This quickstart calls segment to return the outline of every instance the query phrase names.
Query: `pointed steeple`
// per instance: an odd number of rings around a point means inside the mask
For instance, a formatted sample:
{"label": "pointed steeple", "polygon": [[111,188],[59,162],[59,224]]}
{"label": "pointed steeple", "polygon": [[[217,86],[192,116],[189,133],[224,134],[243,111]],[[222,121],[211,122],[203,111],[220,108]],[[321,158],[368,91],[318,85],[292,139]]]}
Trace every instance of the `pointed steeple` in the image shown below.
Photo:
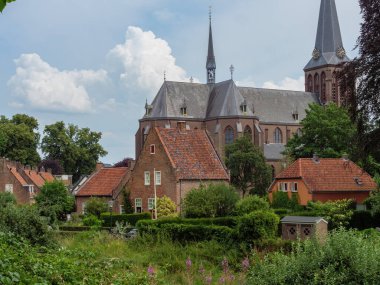
{"label": "pointed steeple", "polygon": [[344,49],[340,29],[335,0],[321,0],[319,19],[316,40],[315,47],[312,54],[312,58],[303,70],[308,70],[320,67],[326,65],[336,65],[349,60]]}
{"label": "pointed steeple", "polygon": [[212,31],[211,18],[211,8],[210,6],[209,19],[209,32],[208,51],[207,60],[206,64],[207,76],[207,84],[215,84],[215,78],[216,64],[214,52],[213,43]]}

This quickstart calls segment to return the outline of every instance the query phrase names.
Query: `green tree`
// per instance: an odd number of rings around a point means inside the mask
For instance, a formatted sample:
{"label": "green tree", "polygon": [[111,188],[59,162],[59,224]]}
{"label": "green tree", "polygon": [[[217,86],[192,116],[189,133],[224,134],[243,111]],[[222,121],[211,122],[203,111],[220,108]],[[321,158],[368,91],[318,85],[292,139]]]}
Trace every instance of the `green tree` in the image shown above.
{"label": "green tree", "polygon": [[5,207],[11,204],[15,205],[16,203],[16,199],[14,195],[10,193],[6,192],[0,192],[0,208],[3,207]]}
{"label": "green tree", "polygon": [[246,193],[262,195],[266,195],[267,189],[271,182],[271,168],[266,164],[264,156],[261,150],[250,141],[247,137],[243,136],[231,144],[226,146],[225,150],[226,154],[226,166],[229,168],[231,176],[231,183],[245,195]]}
{"label": "green tree", "polygon": [[320,157],[333,158],[341,157],[345,154],[353,154],[353,142],[355,139],[356,131],[356,127],[351,121],[347,111],[343,108],[339,107],[332,103],[329,104],[325,106],[323,106],[316,104],[310,104],[310,110],[306,110],[306,118],[301,121],[302,128],[302,135],[300,136],[296,135],[287,143],[285,153],[294,159],[305,157],[311,157],[317,153]]}
{"label": "green tree", "polygon": [[157,214],[158,218],[168,217],[172,217],[176,215],[177,211],[177,209],[176,205],[169,197],[165,196],[162,197],[157,199]]}
{"label": "green tree", "polygon": [[36,204],[39,211],[41,215],[49,218],[49,223],[53,224],[58,220],[65,220],[67,214],[72,212],[74,208],[74,197],[70,194],[65,186],[62,182],[58,181],[54,181],[52,182],[46,182],[42,188],[40,193],[36,197]]}
{"label": "green tree", "polygon": [[91,216],[91,215],[96,217],[99,219],[102,213],[105,213],[110,211],[109,207],[106,201],[103,199],[96,197],[92,197],[86,202],[85,211],[86,216]]}
{"label": "green tree", "polygon": [[7,4],[16,1],[14,0],[0,0],[0,12],[2,12]]}
{"label": "green tree", "polygon": [[38,123],[35,118],[21,114],[17,114],[12,117],[12,119],[8,119],[4,116],[0,116],[0,156],[6,157],[12,160],[18,161],[24,164],[35,166],[39,163],[40,157],[37,151],[38,143],[39,145],[40,136],[38,132]]}
{"label": "green tree", "polygon": [[221,217],[231,215],[235,210],[236,203],[239,198],[237,193],[235,189],[229,185],[223,184],[211,184],[207,186],[202,185],[198,188],[192,189],[186,196],[183,202],[183,210],[186,217],[195,218],[199,218],[206,217],[204,218]]}
{"label": "green tree", "polygon": [[44,132],[44,136],[40,147],[47,158],[55,160],[59,160],[65,171],[65,172],[73,175],[73,181],[77,181],[81,176],[93,172],[100,157],[105,156],[107,153],[99,143],[102,135],[100,132],[93,132],[88,128],[83,128],[81,129],[77,126],[70,124],[67,127],[63,121],[50,125],[46,126]]}
{"label": "green tree", "polygon": [[270,206],[267,200],[263,198],[256,195],[249,195],[242,199],[237,202],[236,207],[236,211],[239,215],[243,215],[248,214],[254,211],[263,210],[269,210]]}
{"label": "green tree", "polygon": [[130,194],[130,190],[126,188],[124,188],[123,191],[123,200],[124,210],[126,214],[130,214],[134,213],[134,209],[132,203],[131,204]]}

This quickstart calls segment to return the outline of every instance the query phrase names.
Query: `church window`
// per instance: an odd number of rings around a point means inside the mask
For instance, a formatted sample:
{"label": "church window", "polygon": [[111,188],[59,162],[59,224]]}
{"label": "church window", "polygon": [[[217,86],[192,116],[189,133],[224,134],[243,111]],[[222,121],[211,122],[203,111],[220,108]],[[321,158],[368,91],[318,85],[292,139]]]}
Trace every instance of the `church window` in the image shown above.
{"label": "church window", "polygon": [[334,103],[338,104],[337,95],[337,86],[336,73],[334,70],[332,78],[332,99]]}
{"label": "church window", "polygon": [[276,128],[274,132],[274,143],[282,143],[282,133],[280,129],[278,128]]}
{"label": "church window", "polygon": [[305,91],[309,92],[313,92],[313,78],[311,74],[309,74],[307,81],[307,90]]}
{"label": "church window", "polygon": [[320,99],[321,97],[321,103],[324,104],[327,102],[326,93],[326,74],[323,72],[322,71],[321,78],[321,94]]}
{"label": "church window", "polygon": [[242,104],[241,103],[240,108],[243,114],[246,114],[247,112],[247,104],[245,99]]}
{"label": "church window", "polygon": [[244,130],[244,136],[247,137],[251,142],[252,140],[252,129],[247,125]]}
{"label": "church window", "polygon": [[319,93],[319,75],[317,72],[314,76],[314,93]]}
{"label": "church window", "polygon": [[233,131],[232,127],[228,126],[225,130],[225,143],[226,145],[231,144],[233,143],[234,139],[234,129]]}

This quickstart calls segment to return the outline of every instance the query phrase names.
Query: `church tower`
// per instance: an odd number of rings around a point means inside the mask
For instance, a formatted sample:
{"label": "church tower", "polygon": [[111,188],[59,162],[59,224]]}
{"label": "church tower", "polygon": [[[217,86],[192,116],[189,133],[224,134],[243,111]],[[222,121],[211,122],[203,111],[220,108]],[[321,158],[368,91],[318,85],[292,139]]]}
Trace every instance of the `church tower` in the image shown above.
{"label": "church tower", "polygon": [[211,86],[215,84],[215,78],[216,64],[213,46],[212,28],[211,23],[211,9],[210,7],[209,18],[209,32],[208,51],[207,60],[206,64],[207,76],[207,83],[210,87]]}
{"label": "church tower", "polygon": [[319,19],[315,47],[312,54],[312,58],[304,68],[305,76],[305,92],[311,92],[318,93],[321,104],[325,104],[331,102],[341,105],[344,99],[340,93],[336,75],[341,69],[342,63],[349,61],[343,46],[339,23],[336,7],[335,0],[321,0]]}

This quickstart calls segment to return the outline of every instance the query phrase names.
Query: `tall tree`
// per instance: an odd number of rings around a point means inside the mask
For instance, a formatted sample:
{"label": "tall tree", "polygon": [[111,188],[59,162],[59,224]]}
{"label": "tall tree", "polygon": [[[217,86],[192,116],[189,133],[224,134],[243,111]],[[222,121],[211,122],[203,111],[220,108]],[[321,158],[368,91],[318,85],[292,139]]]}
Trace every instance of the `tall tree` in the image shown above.
{"label": "tall tree", "polygon": [[380,159],[380,62],[380,1],[376,0],[359,0],[363,21],[361,25],[360,35],[357,42],[357,48],[359,51],[359,55],[351,61],[346,63],[342,71],[339,76],[341,90],[347,97],[347,102],[353,121],[357,124],[358,128],[357,155],[356,160],[360,161],[365,169],[370,172],[373,170],[373,159],[379,163]]}
{"label": "tall tree", "polygon": [[270,166],[266,164],[264,156],[261,150],[257,147],[245,136],[243,136],[231,144],[226,146],[225,150],[226,154],[226,165],[230,171],[232,184],[238,189],[242,191],[244,197],[245,193],[264,195],[271,182],[272,175]]}
{"label": "tall tree", "polygon": [[100,144],[101,134],[100,132],[93,132],[86,128],[81,129],[77,126],[70,124],[67,127],[63,121],[51,125],[45,126],[44,135],[41,145],[41,148],[46,157],[60,161],[66,173],[73,175],[73,180],[75,181],[80,178],[81,175],[90,174],[95,168],[99,158],[107,154],[107,153]]}
{"label": "tall tree", "polygon": [[0,12],[2,12],[7,4],[8,3],[16,1],[14,0],[0,0]]}
{"label": "tall tree", "polygon": [[6,157],[12,160],[18,161],[22,163],[34,166],[38,164],[40,160],[40,157],[37,150],[39,144],[40,136],[38,132],[38,121],[33,117],[22,114],[18,114],[9,119],[4,116],[0,116],[0,156]]}
{"label": "tall tree", "polygon": [[317,104],[310,104],[310,109],[306,111],[307,115],[301,122],[302,127],[303,127],[301,136],[296,135],[287,142],[285,153],[294,159],[305,157],[312,157],[314,153],[326,158],[334,158],[341,157],[345,154],[350,155],[354,152],[353,145],[356,133],[356,127],[351,121],[346,109],[338,107],[337,105],[331,103],[326,106],[322,106]]}

